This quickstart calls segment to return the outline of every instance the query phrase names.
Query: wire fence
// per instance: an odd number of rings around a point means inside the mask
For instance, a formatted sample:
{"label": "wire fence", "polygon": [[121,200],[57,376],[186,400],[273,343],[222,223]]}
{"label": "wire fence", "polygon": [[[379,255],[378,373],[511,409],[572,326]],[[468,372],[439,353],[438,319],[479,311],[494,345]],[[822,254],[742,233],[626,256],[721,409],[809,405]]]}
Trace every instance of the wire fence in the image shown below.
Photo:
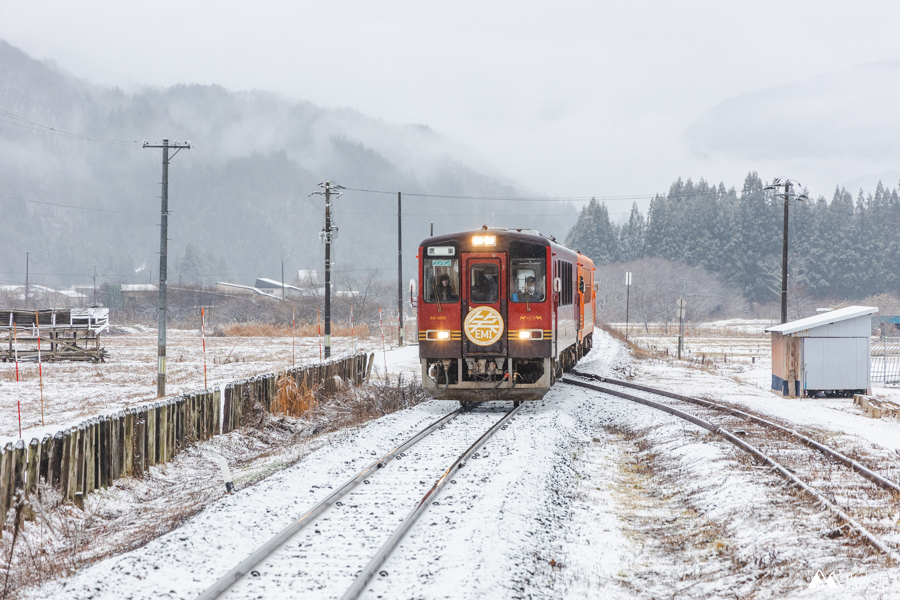
{"label": "wire fence", "polygon": [[900,337],[883,337],[872,341],[871,352],[871,382],[881,382],[887,385],[900,385]]}

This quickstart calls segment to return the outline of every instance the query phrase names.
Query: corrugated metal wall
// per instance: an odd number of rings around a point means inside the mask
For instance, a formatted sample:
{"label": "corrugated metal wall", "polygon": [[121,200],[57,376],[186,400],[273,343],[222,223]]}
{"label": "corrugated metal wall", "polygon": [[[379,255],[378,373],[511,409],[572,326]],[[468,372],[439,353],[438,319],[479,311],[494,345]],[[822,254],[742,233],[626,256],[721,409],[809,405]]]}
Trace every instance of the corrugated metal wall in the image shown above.
{"label": "corrugated metal wall", "polygon": [[867,389],[869,385],[869,362],[870,358],[868,337],[864,338],[857,337],[833,338],[810,337],[804,340],[805,389],[816,390]]}
{"label": "corrugated metal wall", "polygon": [[864,315],[862,316],[817,327],[792,334],[795,337],[842,338],[853,337],[851,338],[869,337],[871,330],[871,315]]}

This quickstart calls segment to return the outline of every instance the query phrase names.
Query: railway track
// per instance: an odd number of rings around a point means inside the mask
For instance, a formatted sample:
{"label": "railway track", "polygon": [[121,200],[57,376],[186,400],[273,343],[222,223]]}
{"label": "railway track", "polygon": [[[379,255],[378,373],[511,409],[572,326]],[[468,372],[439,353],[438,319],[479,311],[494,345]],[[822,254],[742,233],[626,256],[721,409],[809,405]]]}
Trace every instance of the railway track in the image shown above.
{"label": "railway track", "polygon": [[[769,419],[719,403],[681,395],[629,382],[573,371],[562,382],[608,394],[658,409],[691,422],[718,435],[749,453],[826,507],[868,543],[900,565],[900,533],[893,523],[900,504],[900,484],[883,473],[897,470],[896,462],[882,464],[877,468],[867,466],[837,450]],[[667,402],[657,401],[662,396]],[[884,541],[893,538],[893,543]]]}
{"label": "railway track", "polygon": [[305,596],[314,593],[316,597],[349,600],[357,597],[416,520],[436,498],[445,485],[453,481],[453,474],[478,452],[481,446],[519,411],[518,405],[498,418],[497,412],[486,407],[453,411],[422,430],[336,488],[330,495],[250,555],[199,596],[197,600]]}

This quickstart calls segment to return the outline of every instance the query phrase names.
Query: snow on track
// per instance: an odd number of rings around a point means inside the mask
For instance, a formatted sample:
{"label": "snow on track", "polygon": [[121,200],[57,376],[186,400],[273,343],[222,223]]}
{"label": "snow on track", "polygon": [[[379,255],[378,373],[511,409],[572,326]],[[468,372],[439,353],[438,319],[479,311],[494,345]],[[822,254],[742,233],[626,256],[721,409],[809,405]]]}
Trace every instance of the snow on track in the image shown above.
{"label": "snow on track", "polygon": [[268,597],[309,597],[338,598],[352,585],[357,572],[364,567],[446,469],[483,433],[503,417],[509,409],[508,403],[491,403],[459,415],[373,474],[328,510],[254,570],[255,575],[244,578],[222,598],[237,599]]}
{"label": "snow on track", "polygon": [[[364,598],[596,598],[825,597],[822,590],[805,590],[817,570],[838,571],[843,583],[848,575],[884,575],[883,566],[862,546],[836,532],[832,517],[794,495],[777,477],[746,462],[735,449],[691,425],[648,408],[560,384],[540,402],[529,403],[467,463],[407,535],[367,587]],[[333,444],[315,451],[293,467],[222,500],[189,521],[185,526],[132,552],[96,564],[63,581],[29,591],[28,598],[119,599],[194,598],[225,572],[356,472],[456,405],[432,401],[376,420],[365,427],[335,435]],[[665,363],[635,363],[620,343],[597,330],[594,350],[578,364],[581,370],[616,378],[633,369],[650,385],[668,385],[686,394],[704,393],[778,413],[788,406],[798,422],[814,403],[790,403],[733,380]],[[333,598],[338,593],[324,589],[284,592],[266,591],[265,598]],[[416,369],[415,349],[405,348],[390,359]],[[878,598],[900,599],[900,578],[896,579]],[[313,568],[313,561],[295,558],[292,572]],[[860,435],[846,414],[840,431]],[[896,424],[882,423],[880,435],[897,431]],[[855,591],[869,589],[861,576],[854,579]]]}

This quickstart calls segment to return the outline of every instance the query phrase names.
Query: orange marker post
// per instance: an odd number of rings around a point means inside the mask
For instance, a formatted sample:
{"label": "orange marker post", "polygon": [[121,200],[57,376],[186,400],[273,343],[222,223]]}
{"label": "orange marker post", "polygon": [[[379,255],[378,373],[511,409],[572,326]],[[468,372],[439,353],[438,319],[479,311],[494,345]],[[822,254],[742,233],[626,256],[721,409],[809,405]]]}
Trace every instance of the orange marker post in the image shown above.
{"label": "orange marker post", "polygon": [[320,362],[322,362],[322,347],[321,330],[320,319],[319,308],[317,305],[317,327],[319,344],[319,348]]}
{"label": "orange marker post", "polygon": [[43,390],[42,379],[42,365],[41,344],[41,340],[39,322],[39,315],[37,310],[36,313],[36,321],[38,344],[39,379],[40,383],[41,420],[42,427],[45,425],[44,420]]}
{"label": "orange marker post", "polygon": [[17,327],[15,322],[13,322],[14,332],[15,358],[16,383],[17,395],[18,424],[19,430],[19,437],[22,438],[21,413],[19,383],[19,368],[18,355],[17,332]]}
{"label": "orange marker post", "polygon": [[292,334],[292,366],[295,366],[295,307],[292,307],[292,326],[291,330]]}
{"label": "orange marker post", "polygon": [[206,357],[205,334],[205,311],[204,307],[201,307],[201,333],[203,353],[204,367],[204,388],[208,388],[207,377],[207,361]]}
{"label": "orange marker post", "polygon": [[383,353],[385,369],[385,378],[387,381],[387,372],[386,353],[385,340],[383,320],[382,308],[380,306],[379,309],[380,325],[383,347]]}

